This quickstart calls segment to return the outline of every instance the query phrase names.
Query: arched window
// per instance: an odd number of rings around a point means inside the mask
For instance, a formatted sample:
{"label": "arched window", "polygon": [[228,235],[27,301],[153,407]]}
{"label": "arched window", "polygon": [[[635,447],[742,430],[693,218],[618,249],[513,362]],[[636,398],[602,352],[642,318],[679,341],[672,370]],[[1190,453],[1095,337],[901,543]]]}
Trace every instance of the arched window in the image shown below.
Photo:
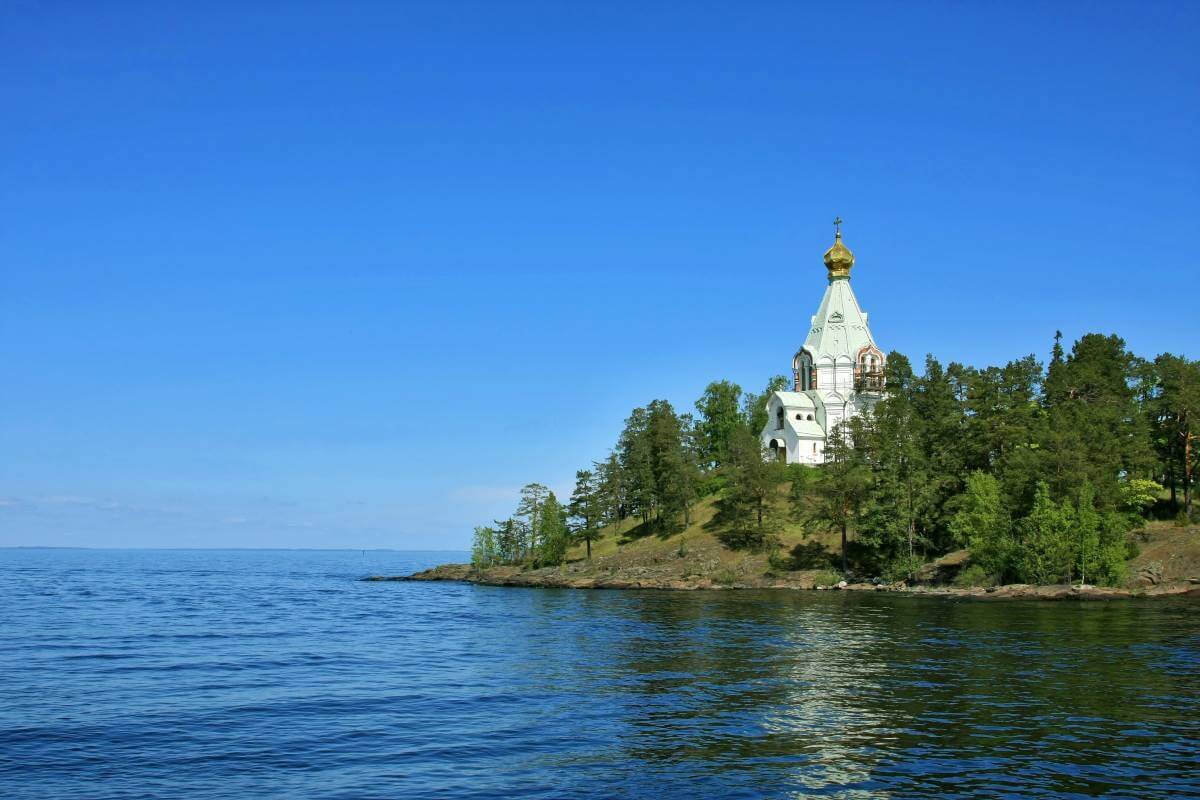
{"label": "arched window", "polygon": [[776,429],[781,430],[784,428],[785,412],[784,408],[782,406],[777,410],[776,417]]}
{"label": "arched window", "polygon": [[806,419],[809,421],[813,421],[814,420],[814,416],[812,414],[808,414]]}
{"label": "arched window", "polygon": [[816,388],[816,374],[812,356],[807,350],[801,350],[794,359],[793,366],[795,391],[807,391]]}
{"label": "arched window", "polygon": [[856,378],[856,390],[865,392],[878,393],[882,390],[884,381],[883,368],[883,356],[873,345],[868,345],[859,351]]}

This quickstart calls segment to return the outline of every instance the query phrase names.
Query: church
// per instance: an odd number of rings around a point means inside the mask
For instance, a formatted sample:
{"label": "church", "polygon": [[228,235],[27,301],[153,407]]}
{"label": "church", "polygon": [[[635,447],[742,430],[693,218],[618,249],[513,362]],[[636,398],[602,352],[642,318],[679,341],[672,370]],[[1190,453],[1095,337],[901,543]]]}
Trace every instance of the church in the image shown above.
{"label": "church", "polygon": [[761,434],[763,443],[772,456],[787,463],[823,464],[826,439],[838,424],[871,408],[883,393],[884,357],[872,337],[866,313],[862,311],[850,285],[850,273],[855,261],[853,253],[842,242],[840,218],[835,221],[835,243],[823,256],[828,275],[828,285],[803,345],[792,360],[793,390],[772,392],[767,400],[768,421]]}

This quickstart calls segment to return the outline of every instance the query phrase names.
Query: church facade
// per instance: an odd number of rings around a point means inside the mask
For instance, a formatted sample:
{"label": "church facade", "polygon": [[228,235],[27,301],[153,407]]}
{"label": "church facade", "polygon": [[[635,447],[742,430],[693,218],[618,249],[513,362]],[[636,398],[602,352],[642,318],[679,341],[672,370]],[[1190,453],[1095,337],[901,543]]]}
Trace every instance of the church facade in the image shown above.
{"label": "church facade", "polygon": [[850,275],[855,256],[843,243],[838,218],[834,245],[823,255],[828,274],[828,285],[802,347],[795,353],[792,363],[793,387],[791,391],[775,391],[767,399],[768,422],[761,433],[763,443],[773,457],[788,463],[823,464],[826,440],[838,424],[871,408],[883,391],[884,355],[873,339],[868,323],[868,315],[862,310],[850,285]]}

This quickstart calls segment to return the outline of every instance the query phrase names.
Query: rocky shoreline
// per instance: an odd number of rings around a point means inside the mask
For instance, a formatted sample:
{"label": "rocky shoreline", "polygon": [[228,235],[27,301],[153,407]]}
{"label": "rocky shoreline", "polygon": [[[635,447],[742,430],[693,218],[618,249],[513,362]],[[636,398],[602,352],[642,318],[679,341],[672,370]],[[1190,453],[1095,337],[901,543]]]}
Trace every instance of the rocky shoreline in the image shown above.
{"label": "rocky shoreline", "polygon": [[727,583],[717,582],[710,577],[667,578],[623,576],[617,573],[597,575],[576,575],[553,569],[525,570],[515,567],[504,567],[480,570],[468,564],[447,564],[404,576],[371,576],[360,579],[369,582],[404,581],[454,581],[493,586],[582,589],[643,590],[773,590],[890,592],[911,595],[983,600],[1104,600],[1175,596],[1200,597],[1200,581],[1179,581],[1138,588],[1122,588],[1062,585],[1035,585],[1017,584],[989,587],[969,587],[858,583],[841,582],[835,585],[820,585],[806,575],[742,579]]}

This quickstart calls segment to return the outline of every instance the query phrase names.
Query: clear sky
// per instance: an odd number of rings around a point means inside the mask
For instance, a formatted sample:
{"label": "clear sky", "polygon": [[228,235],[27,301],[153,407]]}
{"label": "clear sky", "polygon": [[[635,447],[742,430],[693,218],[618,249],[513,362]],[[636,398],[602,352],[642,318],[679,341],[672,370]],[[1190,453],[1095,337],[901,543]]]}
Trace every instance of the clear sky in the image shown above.
{"label": "clear sky", "polygon": [[452,548],[467,545],[472,525],[509,513],[520,485],[536,479],[568,493],[575,470],[606,454],[631,407],[661,396],[687,411],[708,381],[727,377],[755,390],[789,365],[820,299],[835,214],[858,261],[852,281],[882,349],[982,365],[1049,350],[1053,333],[1119,332],[1136,352],[1200,354],[1200,12],[1198,3],[189,3],[8,3],[0,15],[0,545],[357,547]]}

